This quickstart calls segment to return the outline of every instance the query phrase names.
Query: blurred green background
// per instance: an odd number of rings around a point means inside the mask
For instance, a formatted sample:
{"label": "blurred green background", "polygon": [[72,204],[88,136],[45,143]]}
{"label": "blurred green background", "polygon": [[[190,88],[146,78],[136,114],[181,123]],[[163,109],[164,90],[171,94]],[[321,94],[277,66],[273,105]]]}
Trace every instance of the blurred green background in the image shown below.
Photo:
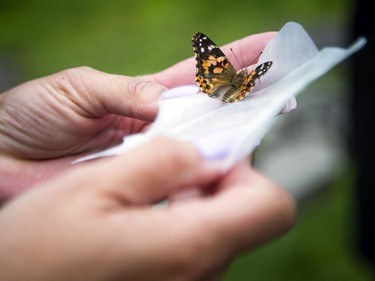
{"label": "blurred green background", "polygon": [[323,27],[332,23],[345,21],[350,13],[350,1],[300,1],[296,0],[282,1],[263,1],[259,0],[230,2],[226,1],[150,1],[130,1],[110,0],[105,2],[96,0],[89,1],[77,0],[54,1],[48,0],[35,0],[29,1],[15,0],[1,0],[0,5],[0,56],[16,65],[18,73],[16,82],[48,74],[59,70],[76,66],[87,65],[104,71],[134,75],[157,71],[193,55],[190,41],[193,33],[200,31],[208,34],[218,44],[223,44],[250,34],[280,29],[287,21],[297,21],[311,31],[318,26]]}
{"label": "blurred green background", "polygon": [[[320,48],[327,45],[347,46],[350,40],[351,27],[355,3],[349,0],[318,0],[220,1],[152,1],[124,1],[116,0],[100,1],[68,0],[62,1],[40,0],[29,1],[13,0],[0,0],[0,90],[4,90],[21,82],[72,67],[86,65],[106,72],[130,75],[138,75],[158,71],[193,55],[190,41],[193,33],[201,31],[209,35],[217,44],[221,45],[250,34],[280,29],[287,21],[295,21],[302,24]],[[355,245],[355,204],[353,196],[355,172],[349,161],[327,181],[300,201],[300,209],[295,228],[286,236],[255,252],[239,258],[228,271],[224,279],[231,280],[371,280],[369,270],[356,252]],[[338,76],[340,82],[346,80],[348,65],[343,64],[321,79],[319,83],[329,85]],[[311,86],[310,91],[322,91],[318,86]]]}

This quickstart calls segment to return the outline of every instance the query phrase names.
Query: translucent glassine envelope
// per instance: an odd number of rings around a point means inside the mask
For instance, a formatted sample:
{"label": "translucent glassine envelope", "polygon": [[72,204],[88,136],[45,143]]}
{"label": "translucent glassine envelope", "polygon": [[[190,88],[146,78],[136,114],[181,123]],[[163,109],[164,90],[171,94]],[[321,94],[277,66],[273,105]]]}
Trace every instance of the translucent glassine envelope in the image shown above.
{"label": "translucent glassine envelope", "polygon": [[265,48],[257,64],[271,60],[273,64],[268,72],[254,88],[246,98],[239,102],[227,104],[209,97],[199,92],[199,87],[191,85],[174,88],[166,91],[160,105],[160,111],[155,121],[147,132],[137,134],[125,137],[122,144],[98,153],[76,160],[79,162],[105,156],[118,155],[157,136],[168,136],[193,143],[207,160],[222,160],[224,170],[228,169],[250,154],[270,128],[275,117],[282,112],[287,112],[296,107],[295,96],[303,90],[306,86],[329,70],[334,66],[364,46],[367,41],[362,37],[347,49],[333,47],[325,48],[319,51],[310,37],[299,24],[291,22],[284,26]]}

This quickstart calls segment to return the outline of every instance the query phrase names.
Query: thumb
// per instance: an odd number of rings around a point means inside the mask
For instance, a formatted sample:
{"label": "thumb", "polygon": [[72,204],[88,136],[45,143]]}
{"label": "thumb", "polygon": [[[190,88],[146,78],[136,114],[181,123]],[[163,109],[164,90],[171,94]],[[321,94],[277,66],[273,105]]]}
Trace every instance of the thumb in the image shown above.
{"label": "thumb", "polygon": [[50,76],[54,83],[57,89],[65,91],[66,95],[92,116],[97,117],[103,116],[109,113],[135,118],[147,121],[152,121],[155,117],[158,111],[158,102],[166,88],[156,83],[145,79],[105,73],[88,67],[80,67],[66,70]]}
{"label": "thumb", "polygon": [[100,181],[95,183],[97,189],[102,190],[112,198],[116,198],[123,203],[134,204],[149,204],[157,202],[167,197],[178,190],[191,187],[201,188],[211,183],[219,177],[222,173],[218,165],[206,163],[194,147],[189,143],[166,138],[158,138],[140,147],[122,155],[108,160],[104,160],[93,164],[94,166],[87,170],[87,180],[92,182],[92,174],[100,175]]}
{"label": "thumb", "polygon": [[[290,193],[273,181],[260,173],[254,170],[246,163],[242,163],[230,171],[220,183],[220,191],[208,201],[201,203],[199,207],[196,203],[193,209],[186,205],[185,211],[190,213],[195,212],[200,216],[193,216],[195,220],[192,225],[185,222],[186,227],[199,229],[206,225],[205,232],[207,240],[211,241],[210,245],[215,249],[220,249],[222,255],[231,255],[240,253],[246,250],[250,250],[284,233],[293,225],[295,213],[295,202]],[[210,228],[206,227],[209,220]]]}

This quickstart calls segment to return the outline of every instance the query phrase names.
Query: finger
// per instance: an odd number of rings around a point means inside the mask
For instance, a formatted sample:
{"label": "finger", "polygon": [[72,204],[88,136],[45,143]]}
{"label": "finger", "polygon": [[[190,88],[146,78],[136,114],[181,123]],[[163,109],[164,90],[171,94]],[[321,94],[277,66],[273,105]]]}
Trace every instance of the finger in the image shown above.
{"label": "finger", "polygon": [[219,249],[222,256],[234,255],[240,252],[254,248],[267,241],[280,235],[290,228],[294,220],[295,206],[294,200],[288,192],[261,174],[255,171],[250,171],[245,165],[241,165],[231,172],[226,181],[227,188],[222,188],[220,192],[209,200],[203,201],[192,205],[190,209],[185,205],[185,212],[187,212],[195,219],[189,223],[185,222],[185,225],[189,228],[194,228],[198,231],[204,226],[205,231],[201,238],[209,242],[209,246],[212,251]]}
{"label": "finger", "polygon": [[192,145],[188,143],[165,138],[160,138],[111,160],[96,164],[95,166],[87,171],[88,174],[102,175],[100,182],[93,183],[101,190],[104,189],[106,193],[116,197],[123,202],[134,204],[153,203],[165,198],[170,194],[182,189],[192,186],[204,186],[218,178],[221,172],[218,166],[207,164]]}
{"label": "finger", "polygon": [[251,154],[244,159],[225,175],[220,181],[217,185],[217,190],[221,190],[226,188],[230,188],[236,185],[237,184],[241,184],[244,182],[248,182],[251,178],[252,180],[252,174],[256,171],[252,168],[253,164],[254,156],[255,155]]}
{"label": "finger", "polygon": [[[246,67],[250,65],[259,56],[266,45],[275,35],[275,31],[249,36],[226,45],[221,48],[222,50],[238,70],[241,66]],[[155,74],[146,76],[145,77],[169,88],[187,84],[195,84],[195,79],[194,75],[195,71],[195,58],[189,58],[165,70]],[[232,48],[241,65],[237,64],[234,54],[229,49]]]}
{"label": "finger", "polygon": [[239,164],[237,168],[233,170],[223,178],[221,178],[220,182],[215,186],[211,186],[211,189],[207,190],[202,190],[201,188],[191,187],[193,188],[183,190],[171,195],[169,198],[169,205],[188,201],[195,200],[209,196],[212,192],[216,192],[229,186],[233,185],[234,182],[240,182],[243,178],[247,176],[249,165],[252,161],[253,158],[251,154]]}
{"label": "finger", "polygon": [[49,82],[59,91],[63,91],[66,96],[80,109],[82,109],[91,116],[98,117],[111,113],[140,119],[150,121],[154,119],[158,110],[158,102],[165,88],[153,82],[144,79],[118,75],[109,74],[86,67],[79,67],[60,72],[49,77]]}

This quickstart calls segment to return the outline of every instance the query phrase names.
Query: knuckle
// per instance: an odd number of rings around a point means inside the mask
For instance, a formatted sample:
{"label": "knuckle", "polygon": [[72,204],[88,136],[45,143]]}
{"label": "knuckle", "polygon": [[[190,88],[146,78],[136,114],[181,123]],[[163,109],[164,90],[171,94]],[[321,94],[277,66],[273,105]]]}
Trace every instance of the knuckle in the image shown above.
{"label": "knuckle", "polygon": [[128,80],[126,87],[127,92],[130,98],[137,98],[141,92],[142,93],[144,91],[149,90],[154,87],[160,87],[159,85],[152,81],[140,79],[141,78],[134,78]]}
{"label": "knuckle", "polygon": [[72,92],[84,93],[86,88],[86,81],[90,74],[97,72],[98,71],[94,69],[86,66],[81,66],[79,67],[71,68],[63,70],[54,75],[57,84],[57,88],[61,90],[67,94],[72,94]]}
{"label": "knuckle", "polygon": [[80,77],[85,74],[90,73],[96,72],[96,70],[90,67],[86,66],[79,66],[81,67],[76,67],[63,70],[60,72],[58,73],[62,76],[66,76],[68,78],[74,79],[78,77]]}

